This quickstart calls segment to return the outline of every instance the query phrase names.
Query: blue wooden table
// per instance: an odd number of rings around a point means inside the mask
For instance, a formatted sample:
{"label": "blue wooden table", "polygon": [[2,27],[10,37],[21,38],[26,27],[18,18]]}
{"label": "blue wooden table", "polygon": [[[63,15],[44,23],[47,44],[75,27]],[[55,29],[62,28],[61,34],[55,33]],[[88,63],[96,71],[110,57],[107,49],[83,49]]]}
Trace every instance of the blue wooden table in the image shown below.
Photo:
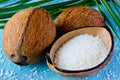
{"label": "blue wooden table", "polygon": [[[0,80],[120,80],[120,41],[114,36],[115,45],[114,50],[114,54],[112,58],[106,67],[97,73],[91,76],[84,78],[69,78],[63,77],[57,74],[48,68],[47,64],[46,63],[45,59],[43,59],[43,60],[31,65],[25,66],[23,66],[21,67],[13,63],[9,60],[8,59],[5,55],[2,49],[2,35],[3,29],[0,29]],[[106,12],[107,18],[108,16],[112,24],[118,33],[120,33],[120,29],[119,31],[116,27],[116,25],[106,11],[104,10]]]}

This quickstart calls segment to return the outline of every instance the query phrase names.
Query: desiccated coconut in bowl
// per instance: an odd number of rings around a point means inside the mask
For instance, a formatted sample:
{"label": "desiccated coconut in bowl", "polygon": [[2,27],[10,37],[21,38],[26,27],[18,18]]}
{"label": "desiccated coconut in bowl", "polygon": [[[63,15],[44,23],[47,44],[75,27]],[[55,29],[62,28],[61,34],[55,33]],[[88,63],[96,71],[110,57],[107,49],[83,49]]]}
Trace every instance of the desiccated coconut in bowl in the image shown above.
{"label": "desiccated coconut in bowl", "polygon": [[113,54],[113,49],[114,45],[113,36],[109,28],[105,27],[85,27],[75,30],[71,31],[65,34],[56,41],[52,47],[50,51],[50,54],[46,56],[47,58],[47,63],[49,67],[50,68],[57,73],[63,76],[80,77],[85,77],[93,74],[97,72],[106,66],[107,64],[110,60]]}

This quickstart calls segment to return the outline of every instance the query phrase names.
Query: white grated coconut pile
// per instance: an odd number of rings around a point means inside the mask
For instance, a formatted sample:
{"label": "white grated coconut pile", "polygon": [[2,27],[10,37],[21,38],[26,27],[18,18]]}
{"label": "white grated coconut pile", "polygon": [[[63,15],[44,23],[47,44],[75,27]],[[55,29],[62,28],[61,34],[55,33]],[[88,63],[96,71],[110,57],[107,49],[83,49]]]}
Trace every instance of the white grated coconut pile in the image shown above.
{"label": "white grated coconut pile", "polygon": [[108,53],[108,51],[105,45],[101,39],[100,40],[99,36],[94,36],[87,34],[84,34],[77,36],[71,39],[65,43],[59,49],[56,53],[55,58],[55,63],[57,67],[68,70],[82,70],[94,67],[99,64],[107,57]]}

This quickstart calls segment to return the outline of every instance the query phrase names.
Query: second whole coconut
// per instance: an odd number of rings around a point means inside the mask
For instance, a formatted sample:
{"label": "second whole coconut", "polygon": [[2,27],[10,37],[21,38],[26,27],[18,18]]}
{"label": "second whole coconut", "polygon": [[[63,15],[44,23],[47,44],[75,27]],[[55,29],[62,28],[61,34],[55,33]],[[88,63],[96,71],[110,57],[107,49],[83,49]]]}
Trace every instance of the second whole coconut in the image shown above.
{"label": "second whole coconut", "polygon": [[44,10],[39,8],[28,8],[30,9],[23,10],[19,12],[18,12],[14,15],[11,18],[7,23],[4,29],[3,36],[2,41],[3,39],[3,48],[8,58],[13,62],[20,65],[24,65],[33,63],[39,60],[44,57],[45,54],[44,51],[53,41],[55,38],[56,34],[56,30],[52,20],[48,13]]}
{"label": "second whole coconut", "polygon": [[81,6],[79,7],[75,7],[69,8],[61,13],[56,19],[54,22],[55,24],[55,26],[57,30],[57,35],[61,35],[74,29],[87,26],[105,26],[104,19],[100,13],[96,10],[90,7],[85,6]]}

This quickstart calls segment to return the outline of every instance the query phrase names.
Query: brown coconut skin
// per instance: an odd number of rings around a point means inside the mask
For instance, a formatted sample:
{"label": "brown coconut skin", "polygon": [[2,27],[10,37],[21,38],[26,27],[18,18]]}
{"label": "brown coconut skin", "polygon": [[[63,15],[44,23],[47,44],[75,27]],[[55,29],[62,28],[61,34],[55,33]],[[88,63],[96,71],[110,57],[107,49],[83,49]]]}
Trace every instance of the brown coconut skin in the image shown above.
{"label": "brown coconut skin", "polygon": [[90,7],[85,6],[81,6],[79,7],[75,7],[69,8],[63,12],[58,16],[54,22],[55,24],[56,30],[57,28],[57,34],[63,34],[70,31],[75,29],[77,28],[89,26],[105,26],[104,19],[100,13],[96,10]]}
{"label": "brown coconut skin", "polygon": [[[48,13],[46,11],[39,8],[31,8],[18,12],[14,15],[11,18],[7,23],[4,29],[2,40],[3,42],[3,49],[9,59],[13,62],[23,64],[30,64],[35,62],[39,60],[44,57],[44,52],[47,47],[52,43],[55,38],[56,34],[56,30],[52,20]],[[27,60],[22,59],[22,56],[26,56],[27,58]]]}

